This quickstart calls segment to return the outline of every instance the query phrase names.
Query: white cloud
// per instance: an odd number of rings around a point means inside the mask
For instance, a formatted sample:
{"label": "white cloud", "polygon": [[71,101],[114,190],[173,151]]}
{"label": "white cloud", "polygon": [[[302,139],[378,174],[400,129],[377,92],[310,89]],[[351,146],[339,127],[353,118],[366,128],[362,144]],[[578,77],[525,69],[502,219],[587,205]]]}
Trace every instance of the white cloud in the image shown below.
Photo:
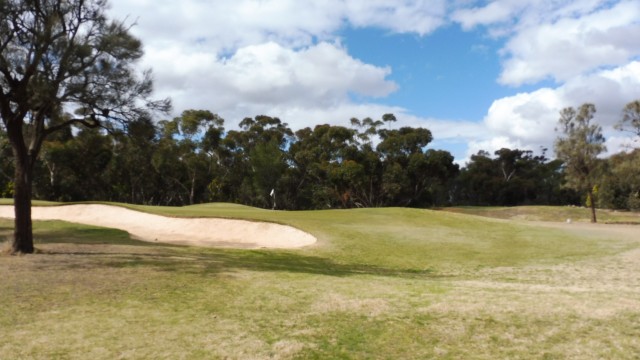
{"label": "white cloud", "polygon": [[[515,147],[535,150],[542,146],[550,147],[555,137],[554,128],[561,108],[594,101],[598,108],[597,119],[605,124],[607,129],[616,121],[624,104],[639,96],[640,63],[631,61],[640,54],[640,3],[636,0],[496,0],[474,7],[476,0],[338,0],[316,1],[282,0],[218,0],[214,1],[112,0],[114,17],[139,19],[133,30],[144,42],[146,50],[143,66],[154,68],[158,96],[172,96],[176,112],[191,108],[204,108],[218,113],[227,120],[227,127],[234,127],[242,117],[264,114],[279,117],[294,129],[324,123],[347,125],[351,117],[375,117],[393,111],[400,120],[397,126],[422,126],[431,129],[438,144],[468,144],[467,156],[481,149],[493,151],[503,147]],[[392,69],[385,66],[374,66],[354,57],[341,45],[338,32],[346,26],[379,28],[393,32],[426,35],[446,24],[448,20],[456,22],[466,29],[484,27],[491,36],[498,36],[504,40],[501,83],[515,86],[551,78],[560,84],[555,88],[544,88],[499,99],[488,110],[483,122],[438,120],[414,115],[410,109],[375,103],[376,99],[387,96],[398,89],[398,85],[389,79]],[[363,99],[355,103],[351,95]]]}
{"label": "white cloud", "polygon": [[513,21],[516,15],[517,15],[528,5],[526,1],[520,0],[508,0],[506,1],[494,1],[483,7],[479,7],[463,8],[456,11],[451,16],[453,20],[461,24],[464,30],[469,30],[477,26],[484,25],[500,24]]}
{"label": "white cloud", "polygon": [[138,26],[132,30],[145,40],[145,44],[166,44],[173,41],[182,43],[203,44],[214,51],[234,52],[238,48],[270,41],[289,47],[310,46],[316,39],[331,40],[335,38],[335,32],[345,24],[350,24],[356,27],[378,27],[395,32],[410,32],[426,35],[445,23],[446,14],[446,0],[335,0],[313,1],[285,0],[218,0],[214,1],[130,0],[112,0],[112,13],[118,18],[130,17],[138,20]]}
{"label": "white cloud", "polygon": [[494,101],[488,111],[485,122],[489,130],[493,133],[523,142],[532,143],[541,142],[547,142],[550,132],[552,135],[558,116],[558,112],[565,106],[556,89],[544,88],[530,93],[522,93]]}
{"label": "white cloud", "polygon": [[530,0],[499,0],[490,2],[487,6],[462,8],[454,12],[450,17],[465,29],[471,29],[481,25],[489,28],[489,35],[507,37],[507,42],[500,52],[504,57],[503,70],[498,80],[501,84],[518,86],[551,78],[559,82],[564,82],[574,77],[606,67],[623,65],[637,57],[640,52],[640,39],[637,35],[640,31],[640,2],[633,0],[608,1],[599,0],[548,1]]}
{"label": "white cloud", "polygon": [[479,26],[484,26],[492,30],[496,28],[502,29],[496,33],[504,36],[511,35],[523,29],[556,22],[563,19],[583,17],[599,10],[610,8],[613,3],[634,1],[632,0],[552,0],[493,0],[482,6],[474,6],[478,1],[470,0],[456,5],[450,17],[453,21],[459,23],[466,31]]}
{"label": "white cloud", "polygon": [[[618,133],[613,133],[607,138],[608,154],[613,154],[619,152],[627,152],[627,153],[632,151],[640,146],[640,137],[636,136],[627,136],[626,134]],[[612,148],[615,151],[611,151]]]}
{"label": "white cloud", "polygon": [[[229,123],[236,124],[242,117],[263,114],[292,118],[291,126],[297,128],[310,123],[306,119],[338,116],[335,121],[359,115],[376,116],[378,108],[390,108],[366,102],[397,91],[398,85],[387,79],[392,72],[389,67],[371,65],[352,57],[342,45],[336,33],[346,24],[357,27],[379,27],[395,32],[410,32],[426,34],[443,24],[446,13],[445,0],[347,0],[334,0],[305,2],[294,0],[238,0],[188,1],[112,0],[111,14],[120,19],[127,17],[138,22],[131,30],[143,40],[146,49],[142,66],[153,68],[157,95],[172,98],[176,112],[191,108],[206,108],[226,116]],[[351,100],[352,94],[364,100],[365,104],[354,104]]]}
{"label": "white cloud", "polygon": [[571,106],[576,107],[587,102],[595,103],[597,108],[596,121],[603,125],[610,154],[624,149],[625,138],[612,127],[619,119],[624,104],[640,97],[640,62],[636,61],[640,53],[640,3],[635,0],[572,0],[550,1],[528,0],[495,0],[481,6],[465,5],[450,16],[466,30],[484,27],[491,36],[504,38],[506,42],[500,53],[503,57],[502,71],[498,79],[501,84],[517,86],[549,79],[555,80],[559,85],[554,88],[542,88],[494,100],[484,120],[486,138],[470,141],[467,156],[483,149],[492,152],[504,146],[524,148],[536,151],[541,145],[553,150],[553,143],[556,137],[555,128],[561,108]]}
{"label": "white cloud", "polygon": [[233,53],[237,48],[273,41],[289,46],[303,46],[312,44],[314,37],[323,38],[341,26],[343,15],[341,2],[337,0],[329,0],[321,3],[290,0],[268,0],[264,1],[250,0],[182,1],[161,0],[157,1],[139,0],[113,0],[112,12],[116,18],[130,17],[137,20],[138,25],[132,30],[145,41],[145,45],[158,46],[178,43],[192,47],[201,46],[214,53],[225,51]]}
{"label": "white cloud", "polygon": [[[595,103],[597,111],[595,121],[602,126],[608,141],[609,153],[614,153],[621,150],[621,134],[612,128],[620,119],[622,109],[627,103],[640,97],[640,62],[632,62],[627,65],[590,75],[577,77],[556,88],[544,88],[528,93],[522,93],[496,100],[490,108],[484,121],[489,133],[493,134],[493,139],[478,144],[485,147],[499,142],[494,139],[508,139],[508,143],[532,150],[536,150],[541,146],[552,149],[556,136],[555,130],[560,110],[566,107],[577,107],[585,103]],[[475,144],[470,144],[470,151],[476,151]],[[493,151],[498,148],[492,147],[484,150]]]}
{"label": "white cloud", "polygon": [[492,155],[495,151],[503,148],[516,149],[524,149],[522,145],[519,141],[515,141],[511,138],[504,136],[499,136],[484,140],[476,140],[470,141],[468,146],[467,153],[467,159],[482,150],[487,151]]}
{"label": "white cloud", "polygon": [[412,32],[422,35],[428,34],[444,24],[447,10],[446,8],[447,2],[444,0],[414,0],[410,1],[406,0],[397,1],[389,0],[348,0],[344,2],[346,10],[345,17],[348,22],[357,27],[361,27],[374,26],[391,30],[400,33]]}
{"label": "white cloud", "polygon": [[589,15],[577,18],[568,17],[555,22],[542,24],[521,30],[507,42],[502,51],[507,57],[499,81],[504,84],[517,85],[536,82],[551,77],[557,81],[565,81],[573,77],[599,68],[603,66],[620,65],[624,64],[640,52],[640,39],[637,35],[640,31],[640,2],[624,1],[611,8],[599,10]]}
{"label": "white cloud", "polygon": [[349,102],[349,97],[352,93],[371,98],[386,96],[397,89],[397,84],[386,79],[391,69],[366,64],[350,56],[341,45],[323,42],[303,49],[293,50],[271,42],[240,48],[231,57],[221,58],[206,52],[200,52],[180,47],[148,50],[148,59],[156,72],[162,74],[156,81],[157,92],[163,96],[169,96],[175,101],[178,112],[188,108],[205,108],[222,113],[244,112],[240,117],[257,115],[275,107],[283,108],[324,109]]}

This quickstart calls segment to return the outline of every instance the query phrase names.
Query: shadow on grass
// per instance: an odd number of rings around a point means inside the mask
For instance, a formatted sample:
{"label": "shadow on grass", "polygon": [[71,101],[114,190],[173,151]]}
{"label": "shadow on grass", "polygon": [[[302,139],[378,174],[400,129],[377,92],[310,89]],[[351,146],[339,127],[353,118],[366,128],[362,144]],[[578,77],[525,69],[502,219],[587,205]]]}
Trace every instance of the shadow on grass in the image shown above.
{"label": "shadow on grass", "polygon": [[440,277],[431,269],[392,269],[366,264],[356,264],[338,263],[326,258],[306,255],[296,253],[270,250],[252,250],[204,249],[200,254],[194,254],[193,247],[187,251],[167,248],[160,253],[143,253],[73,252],[76,256],[105,257],[99,262],[104,266],[120,268],[150,268],[161,271],[193,274],[206,276],[239,271],[274,272],[297,273],[343,277],[347,276],[366,275],[414,278],[427,277],[431,278]]}
{"label": "shadow on grass", "polygon": [[[140,241],[131,238],[129,233],[125,231],[116,229],[90,226],[88,225],[74,224],[62,221],[52,220],[46,221],[35,221],[33,224],[33,231],[34,245],[47,244],[63,243],[72,244],[101,244],[124,245],[147,246],[156,246],[155,243]],[[9,239],[13,236],[13,221],[5,219],[0,219],[0,238]]]}
{"label": "shadow on grass", "polygon": [[[149,268],[161,271],[209,275],[239,271],[277,272],[300,273],[333,276],[373,275],[378,276],[409,277],[413,278],[426,276],[433,277],[437,276],[432,269],[407,269],[387,268],[369,264],[338,263],[328,258],[302,254],[296,251],[274,250],[252,250],[200,248],[140,241],[131,239],[128,233],[119,230],[103,228],[70,226],[61,222],[52,222],[38,229],[34,229],[35,245],[43,256],[65,256],[64,261],[60,258],[54,266],[62,266],[91,271],[90,267],[100,268],[105,266],[117,268]],[[0,225],[0,234],[9,230],[7,226]]]}

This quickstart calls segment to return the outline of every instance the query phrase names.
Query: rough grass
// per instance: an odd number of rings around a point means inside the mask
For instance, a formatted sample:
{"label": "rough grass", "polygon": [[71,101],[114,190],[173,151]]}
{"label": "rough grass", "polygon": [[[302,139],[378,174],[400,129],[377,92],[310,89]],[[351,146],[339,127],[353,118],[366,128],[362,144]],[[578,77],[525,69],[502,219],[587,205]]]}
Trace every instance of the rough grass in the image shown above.
{"label": "rough grass", "polygon": [[[591,209],[572,206],[518,206],[516,207],[456,207],[444,208],[443,210],[451,212],[494,218],[516,220],[539,221],[547,221],[562,222],[568,220],[582,222],[590,222],[591,218]],[[625,223],[640,224],[640,213],[633,212],[599,209],[596,211],[597,221],[605,223]]]}
{"label": "rough grass", "polygon": [[[485,359],[508,358],[606,358],[635,359],[640,350],[640,243],[631,232],[612,232],[606,228],[585,232],[578,228],[550,228],[459,214],[407,209],[374,209],[308,212],[274,212],[226,204],[214,204],[180,208],[148,208],[144,210],[176,216],[221,216],[265,220],[291,224],[317,235],[320,241],[312,247],[290,251],[209,249],[173,246],[133,241],[122,231],[57,222],[36,222],[35,231],[39,255],[0,257],[0,335],[0,358],[123,359],[155,358],[164,359],[237,359],[416,358]],[[0,235],[9,236],[11,222],[0,220]]]}

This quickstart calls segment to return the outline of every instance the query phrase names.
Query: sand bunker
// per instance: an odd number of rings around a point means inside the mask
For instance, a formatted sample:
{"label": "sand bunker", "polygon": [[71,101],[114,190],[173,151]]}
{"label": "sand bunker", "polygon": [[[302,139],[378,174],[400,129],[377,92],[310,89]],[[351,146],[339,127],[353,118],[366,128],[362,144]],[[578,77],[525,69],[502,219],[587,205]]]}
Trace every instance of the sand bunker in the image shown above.
{"label": "sand bunker", "polygon": [[[316,243],[316,238],[311,235],[293,227],[271,223],[213,218],[174,218],[140,212],[116,206],[91,204],[89,205],[71,205],[48,207],[32,207],[32,220],[58,220],[119,229],[126,231],[131,234],[134,238],[145,241],[201,246],[244,248],[297,248]],[[13,206],[0,206],[0,217],[13,218],[14,214]]]}

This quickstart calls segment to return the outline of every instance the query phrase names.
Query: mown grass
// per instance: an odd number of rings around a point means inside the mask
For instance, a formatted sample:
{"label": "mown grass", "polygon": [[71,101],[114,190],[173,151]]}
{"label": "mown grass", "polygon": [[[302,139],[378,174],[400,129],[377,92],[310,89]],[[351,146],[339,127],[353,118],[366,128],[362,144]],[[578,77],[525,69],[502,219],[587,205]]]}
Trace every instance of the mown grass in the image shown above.
{"label": "mown grass", "polygon": [[[40,200],[33,200],[31,205],[38,206],[50,206],[61,205],[61,203],[57,202],[48,201]],[[9,198],[0,198],[0,205],[13,205],[13,199]]]}
{"label": "mown grass", "polygon": [[205,204],[180,208],[166,207],[127,206],[134,209],[169,216],[204,217],[208,216],[267,221],[291,225],[311,233],[321,241],[318,246],[300,250],[301,253],[311,253],[343,262],[380,265],[386,267],[410,269],[414,271],[452,266],[470,268],[481,266],[505,266],[543,261],[549,261],[607,253],[608,249],[617,248],[603,245],[595,235],[583,234],[578,244],[574,235],[563,231],[496,220],[490,220],[446,212],[403,208],[302,211],[296,212],[267,210],[232,204]]}
{"label": "mown grass", "polygon": [[[313,233],[320,239],[316,245],[298,250],[237,250],[169,246],[132,240],[122,231],[58,222],[35,222],[35,233],[39,255],[0,257],[0,335],[0,358],[70,359],[215,358],[389,359],[408,358],[492,359],[499,358],[633,358],[640,353],[640,279],[639,242],[632,236],[613,236],[606,232],[585,232],[541,227],[452,213],[405,209],[367,209],[340,211],[294,212],[267,211],[228,204],[212,204],[181,208],[134,208],[174,216],[221,216],[287,223]],[[9,236],[12,223],[0,219],[0,235]]]}

